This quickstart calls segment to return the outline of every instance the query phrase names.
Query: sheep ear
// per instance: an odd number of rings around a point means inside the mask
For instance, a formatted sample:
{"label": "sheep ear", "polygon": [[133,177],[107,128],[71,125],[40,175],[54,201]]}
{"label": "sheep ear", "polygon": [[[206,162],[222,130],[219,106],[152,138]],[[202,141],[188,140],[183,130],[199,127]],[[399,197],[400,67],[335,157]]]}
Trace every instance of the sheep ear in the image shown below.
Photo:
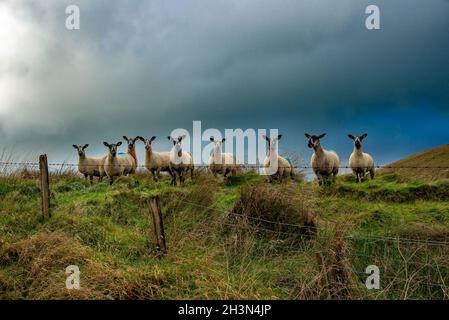
{"label": "sheep ear", "polygon": [[351,134],[348,134],[348,137],[353,140],[356,138]]}
{"label": "sheep ear", "polygon": [[185,140],[186,135],[183,135],[178,137],[178,141],[181,142],[184,138]]}
{"label": "sheep ear", "polygon": [[107,147],[111,146],[106,142],[103,142],[103,144]]}
{"label": "sheep ear", "polygon": [[223,138],[222,141],[223,144],[226,140],[226,138]]}
{"label": "sheep ear", "polygon": [[279,134],[277,138],[278,138],[279,141],[281,139],[283,135],[281,134]]}
{"label": "sheep ear", "polygon": [[170,136],[166,137],[169,139],[167,140],[173,141],[173,138]]}
{"label": "sheep ear", "polygon": [[366,133],[364,133],[361,138],[363,139],[367,137],[368,134]]}
{"label": "sheep ear", "polygon": [[210,139],[211,142],[214,142],[214,137],[211,136]]}
{"label": "sheep ear", "polygon": [[317,137],[320,139],[321,139],[326,136],[326,133],[324,133],[319,136]]}
{"label": "sheep ear", "polygon": [[120,141],[115,145],[117,146],[121,146],[122,144],[122,142]]}
{"label": "sheep ear", "polygon": [[156,138],[156,136],[153,136],[150,140],[150,142],[154,141]]}
{"label": "sheep ear", "polygon": [[305,133],[306,138],[310,139],[312,137],[307,133]]}
{"label": "sheep ear", "polygon": [[123,136],[124,139],[128,142],[129,142],[129,139],[125,136]]}
{"label": "sheep ear", "polygon": [[76,149],[78,149],[78,146],[74,144],[72,146]]}
{"label": "sheep ear", "polygon": [[82,148],[83,150],[87,148],[89,145],[90,144],[85,144]]}
{"label": "sheep ear", "polygon": [[136,140],[140,140],[144,142],[144,138],[140,136],[138,136],[137,135]]}
{"label": "sheep ear", "polygon": [[266,135],[262,135],[262,138],[268,141],[269,141],[269,139]]}

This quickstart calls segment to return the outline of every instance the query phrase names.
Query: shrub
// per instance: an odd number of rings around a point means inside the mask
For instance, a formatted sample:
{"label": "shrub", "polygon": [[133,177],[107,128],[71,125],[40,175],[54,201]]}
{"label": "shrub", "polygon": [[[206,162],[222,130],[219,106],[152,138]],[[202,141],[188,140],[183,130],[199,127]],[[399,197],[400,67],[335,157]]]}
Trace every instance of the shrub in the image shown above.
{"label": "shrub", "polygon": [[272,234],[282,236],[310,235],[316,232],[316,224],[314,215],[310,207],[300,193],[285,186],[259,185],[251,185],[243,188],[240,197],[236,202],[230,213],[231,217],[242,217],[250,227],[253,227],[264,234]]}

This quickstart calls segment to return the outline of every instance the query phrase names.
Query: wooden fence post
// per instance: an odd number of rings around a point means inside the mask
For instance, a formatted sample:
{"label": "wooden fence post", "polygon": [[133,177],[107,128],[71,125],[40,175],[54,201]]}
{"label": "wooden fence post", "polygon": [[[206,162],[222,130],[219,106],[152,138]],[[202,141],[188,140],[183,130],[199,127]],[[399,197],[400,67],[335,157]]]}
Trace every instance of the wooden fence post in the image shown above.
{"label": "wooden fence post", "polygon": [[156,238],[157,244],[157,250],[161,252],[162,254],[166,254],[167,253],[167,249],[165,239],[165,235],[164,231],[162,214],[160,206],[159,197],[160,196],[154,196],[149,199],[149,201],[152,213],[153,220],[154,232]]}
{"label": "wooden fence post", "polygon": [[40,177],[41,195],[41,200],[42,213],[44,218],[51,217],[50,206],[50,201],[49,178],[47,156],[46,154],[39,156]]}

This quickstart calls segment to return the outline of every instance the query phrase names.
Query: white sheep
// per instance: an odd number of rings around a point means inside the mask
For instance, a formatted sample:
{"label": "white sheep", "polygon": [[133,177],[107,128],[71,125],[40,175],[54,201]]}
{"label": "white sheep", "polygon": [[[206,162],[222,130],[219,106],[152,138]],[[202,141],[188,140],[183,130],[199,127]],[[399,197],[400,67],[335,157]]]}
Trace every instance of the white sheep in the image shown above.
{"label": "white sheep", "polygon": [[318,179],[319,185],[335,183],[336,177],[338,173],[340,165],[340,161],[339,157],[336,152],[332,151],[328,151],[323,149],[320,144],[320,140],[326,135],[325,133],[318,136],[314,135],[310,135],[306,133],[305,135],[308,140],[308,147],[314,149],[314,152],[311,158],[311,166]]}
{"label": "white sheep", "polygon": [[183,135],[174,140],[170,135],[168,138],[173,144],[172,150],[170,152],[170,171],[172,175],[172,179],[171,184],[176,186],[176,178],[178,174],[180,183],[183,184],[185,180],[184,174],[189,171],[191,172],[191,177],[193,180],[193,172],[194,168],[192,155],[190,153],[182,151],[182,140],[186,137]]}
{"label": "white sheep", "polygon": [[374,165],[374,161],[371,155],[362,151],[362,141],[367,137],[367,133],[362,134],[364,135],[358,136],[354,136],[348,133],[348,137],[354,141],[354,149],[349,159],[349,164],[352,170],[356,177],[356,182],[359,183],[365,179],[366,175],[370,175],[371,179],[374,179],[375,172]]}
{"label": "white sheep", "polygon": [[[274,138],[270,138],[264,135],[262,136],[268,143],[268,153],[264,161],[263,165],[265,173],[268,177],[268,181],[272,182],[276,177],[281,183],[284,177],[293,176],[294,171],[290,162],[286,159],[278,154],[278,141],[282,138],[282,134],[280,134]],[[277,166],[270,165],[275,161],[277,162]]]}
{"label": "white sheep", "polygon": [[126,169],[125,175],[131,174],[135,174],[137,169],[138,163],[138,161],[135,147],[135,143],[138,138],[129,138],[125,136],[122,137],[127,141],[128,146],[127,153],[127,154],[132,157],[133,161],[134,161],[133,165],[129,168]]}
{"label": "white sheep", "polygon": [[116,144],[110,144],[106,142],[102,143],[109,149],[108,155],[105,157],[103,167],[104,167],[104,171],[109,178],[110,182],[110,185],[112,185],[114,176],[115,177],[121,176],[129,173],[134,164],[134,160],[129,154],[117,156],[117,148],[122,145],[121,141]]}
{"label": "white sheep", "polygon": [[225,178],[229,172],[235,177],[237,171],[235,158],[232,153],[222,153],[222,145],[226,139],[224,138],[221,140],[215,140],[214,137],[210,137],[210,141],[215,144],[213,151],[209,160],[209,164],[208,168],[215,178],[218,174],[223,174]]}
{"label": "white sheep", "polygon": [[103,175],[104,177],[104,172],[101,168],[105,157],[87,157],[85,153],[85,149],[90,145],[86,144],[83,146],[79,146],[74,144],[73,147],[77,149],[79,158],[78,163],[78,169],[80,173],[84,175],[85,179],[88,180],[89,178],[91,185],[93,182],[93,177],[99,177],[99,181],[102,181]]}
{"label": "white sheep", "polygon": [[146,139],[140,136],[135,138],[144,142],[145,150],[145,165],[146,169],[150,171],[152,174],[154,181],[159,181],[159,175],[161,171],[169,172],[171,176],[170,165],[170,152],[156,152],[152,150],[152,142],[157,138],[154,136],[150,139]]}

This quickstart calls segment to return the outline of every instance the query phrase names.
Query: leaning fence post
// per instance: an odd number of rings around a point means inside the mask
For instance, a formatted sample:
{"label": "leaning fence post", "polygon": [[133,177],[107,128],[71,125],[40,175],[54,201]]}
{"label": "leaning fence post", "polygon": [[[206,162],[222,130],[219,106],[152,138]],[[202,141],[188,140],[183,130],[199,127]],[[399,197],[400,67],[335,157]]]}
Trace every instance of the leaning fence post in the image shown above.
{"label": "leaning fence post", "polygon": [[165,254],[167,253],[167,249],[165,241],[165,236],[161,209],[160,207],[159,196],[154,196],[149,199],[149,201],[152,213],[153,219],[154,233],[156,238],[157,244],[157,250]]}
{"label": "leaning fence post", "polygon": [[51,216],[50,207],[50,201],[49,178],[47,156],[46,154],[39,156],[40,179],[41,193],[41,200],[42,214],[44,218],[50,217]]}

